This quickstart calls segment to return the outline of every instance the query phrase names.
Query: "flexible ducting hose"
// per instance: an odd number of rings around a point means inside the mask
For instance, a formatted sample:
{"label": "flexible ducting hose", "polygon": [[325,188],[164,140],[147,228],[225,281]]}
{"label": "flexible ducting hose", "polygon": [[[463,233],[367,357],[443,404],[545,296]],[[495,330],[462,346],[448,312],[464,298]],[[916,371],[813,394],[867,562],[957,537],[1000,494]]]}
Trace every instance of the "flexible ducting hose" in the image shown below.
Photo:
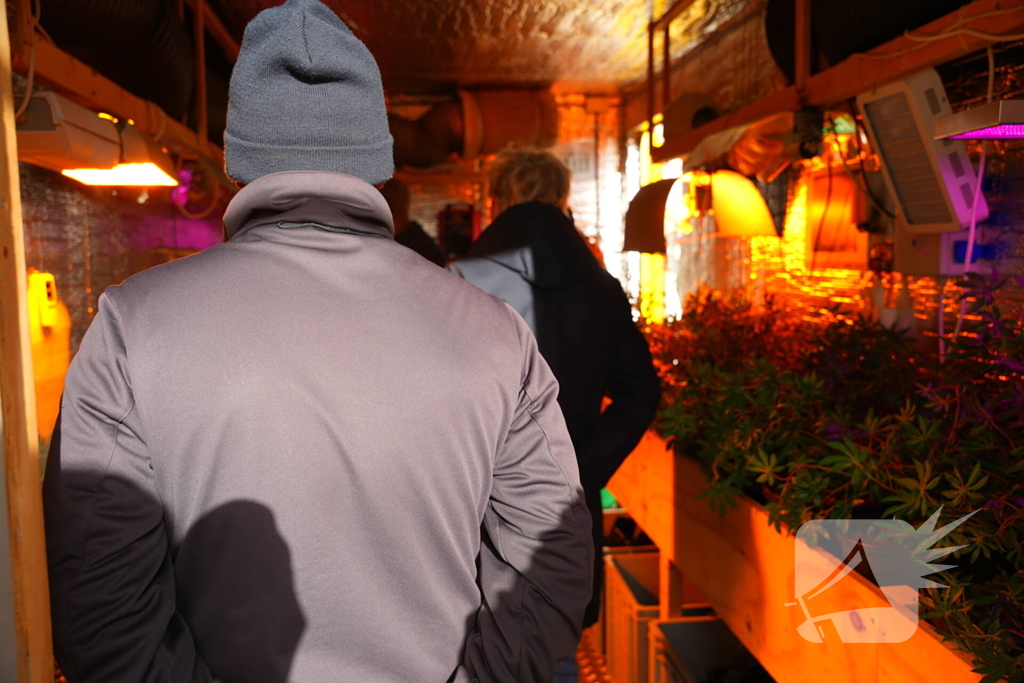
{"label": "flexible ducting hose", "polygon": [[551,91],[523,90],[486,90],[472,92],[460,91],[458,101],[436,105],[415,122],[390,113],[389,121],[395,142],[395,166],[429,167],[444,162],[451,156],[474,157],[480,154],[494,154],[510,146],[546,148],[556,143],[558,130],[558,109]]}
{"label": "flexible ducting hose", "polygon": [[42,0],[42,25],[58,46],[139,97],[155,102],[171,116],[178,119],[187,110],[193,95],[194,70],[193,53],[189,33],[178,17],[174,0]]}

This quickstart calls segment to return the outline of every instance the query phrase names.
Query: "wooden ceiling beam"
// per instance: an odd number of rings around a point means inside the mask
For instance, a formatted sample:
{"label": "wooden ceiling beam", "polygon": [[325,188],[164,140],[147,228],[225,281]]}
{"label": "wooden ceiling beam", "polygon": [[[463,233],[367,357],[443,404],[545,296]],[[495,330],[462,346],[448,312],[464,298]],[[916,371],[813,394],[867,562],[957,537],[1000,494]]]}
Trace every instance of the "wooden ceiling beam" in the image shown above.
{"label": "wooden ceiling beam", "polygon": [[[36,82],[91,109],[109,113],[118,117],[133,120],[137,128],[160,139],[175,152],[206,156],[218,165],[223,164],[223,152],[220,147],[200,138],[195,132],[166,114],[158,105],[134,95],[85,64],[64,52],[48,41],[36,39],[34,77]],[[29,50],[13,54],[15,72],[27,74],[29,67]]]}
{"label": "wooden ceiling beam", "polygon": [[[652,149],[652,160],[659,162],[686,155],[708,136],[735,126],[750,123],[783,111],[792,111],[803,106],[826,107],[836,105],[871,89],[930,67],[936,66],[985,48],[993,42],[981,36],[959,33],[931,42],[921,42],[902,36],[860,55],[853,55],[839,64],[806,79],[802,93],[795,85],[733,111],[684,135],[669,140],[661,147]],[[1024,5],[1007,8],[1007,0],[976,0],[970,4],[915,31],[916,35],[924,36],[941,34],[959,27],[966,27],[988,34],[1007,35],[1024,31]]]}

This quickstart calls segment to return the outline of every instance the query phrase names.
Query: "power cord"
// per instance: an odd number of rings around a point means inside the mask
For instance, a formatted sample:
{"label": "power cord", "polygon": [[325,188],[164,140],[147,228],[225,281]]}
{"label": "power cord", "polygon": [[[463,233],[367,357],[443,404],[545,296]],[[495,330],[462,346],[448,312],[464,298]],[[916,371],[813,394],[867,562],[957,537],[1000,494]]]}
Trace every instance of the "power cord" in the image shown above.
{"label": "power cord", "polygon": [[[973,271],[972,261],[976,244],[977,211],[982,189],[982,184],[986,168],[987,158],[987,151],[986,140],[981,143],[981,155],[974,194],[972,199],[971,218],[964,267],[964,276]],[[989,71],[987,97],[989,103],[993,102],[994,92],[995,68],[994,51],[990,45],[987,49]],[[963,295],[953,336],[956,339],[961,333],[966,314],[967,298]],[[940,344],[940,354],[944,360],[945,345],[943,340]]]}

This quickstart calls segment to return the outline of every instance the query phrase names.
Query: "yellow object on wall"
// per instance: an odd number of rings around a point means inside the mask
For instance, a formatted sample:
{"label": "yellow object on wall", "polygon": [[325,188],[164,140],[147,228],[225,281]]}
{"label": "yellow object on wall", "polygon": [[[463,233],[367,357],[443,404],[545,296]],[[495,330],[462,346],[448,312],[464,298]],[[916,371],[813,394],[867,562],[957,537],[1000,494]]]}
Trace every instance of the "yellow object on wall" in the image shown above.
{"label": "yellow object on wall", "polygon": [[665,317],[665,301],[666,281],[665,256],[661,254],[642,253],[640,265],[641,293],[639,304],[641,316],[647,321],[658,324],[664,323]]}
{"label": "yellow object on wall", "polygon": [[59,411],[65,376],[70,362],[70,342],[71,320],[67,308],[58,298],[54,276],[29,267],[27,293],[30,323],[37,407],[38,428],[41,439],[48,443],[51,437]]}

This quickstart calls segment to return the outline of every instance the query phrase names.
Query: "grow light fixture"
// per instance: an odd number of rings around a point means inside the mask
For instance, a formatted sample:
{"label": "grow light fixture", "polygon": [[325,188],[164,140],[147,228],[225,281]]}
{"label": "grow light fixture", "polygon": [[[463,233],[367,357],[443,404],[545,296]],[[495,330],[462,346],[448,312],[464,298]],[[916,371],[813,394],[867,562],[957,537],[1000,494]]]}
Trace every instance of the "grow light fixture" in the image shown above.
{"label": "grow light fixture", "polygon": [[934,132],[936,140],[951,139],[957,140],[974,139],[1024,139],[1024,100],[1001,100],[936,119]]}
{"label": "grow light fixture", "polygon": [[989,211],[983,195],[975,200],[976,172],[961,141],[937,139],[937,121],[949,117],[952,113],[942,81],[935,69],[927,69],[904,79],[872,90],[857,97],[857,103],[865,117],[869,137],[882,162],[882,171],[904,228],[914,235],[955,232],[970,225],[973,213],[980,222],[988,219]]}
{"label": "grow light fixture", "polygon": [[151,162],[144,163],[121,163],[109,169],[96,169],[84,168],[63,170],[62,174],[86,185],[103,186],[177,186],[177,182],[157,165]]}
{"label": "grow light fixture", "polygon": [[175,169],[171,160],[154,139],[138,130],[131,119],[123,120],[104,112],[95,112],[50,91],[41,91],[33,94],[25,113],[16,125],[19,160],[56,171],[88,185],[177,186]]}
{"label": "grow light fixture", "polygon": [[106,186],[141,186],[150,187],[163,186],[170,187],[178,185],[173,166],[170,160],[153,139],[139,131],[133,125],[126,125],[121,130],[121,156],[119,162],[111,168],[75,168],[61,170],[62,174],[87,185]]}

